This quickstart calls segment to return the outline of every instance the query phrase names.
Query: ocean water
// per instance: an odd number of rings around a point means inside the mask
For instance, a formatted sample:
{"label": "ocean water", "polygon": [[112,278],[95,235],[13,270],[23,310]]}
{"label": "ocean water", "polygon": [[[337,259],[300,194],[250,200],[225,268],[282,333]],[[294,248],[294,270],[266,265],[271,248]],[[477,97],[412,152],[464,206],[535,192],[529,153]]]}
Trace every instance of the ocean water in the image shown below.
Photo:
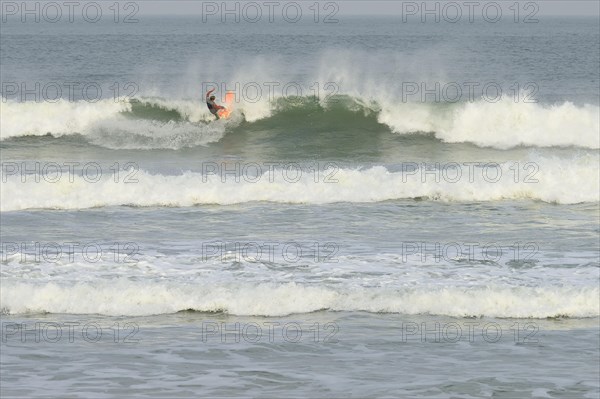
{"label": "ocean water", "polygon": [[[306,17],[300,21],[221,22],[217,17],[136,15],[137,22],[114,21],[108,3],[102,3],[104,18],[94,24],[76,17],[74,22],[24,21],[10,14],[1,26],[1,223],[2,397],[276,397],[597,398],[600,393],[600,262],[600,154],[600,33],[597,17],[539,17],[536,23],[513,22],[512,16],[497,23],[402,20],[401,16],[338,16],[335,23]],[[232,118],[215,121],[204,105],[204,92],[214,85],[219,104],[228,90],[235,93]]]}

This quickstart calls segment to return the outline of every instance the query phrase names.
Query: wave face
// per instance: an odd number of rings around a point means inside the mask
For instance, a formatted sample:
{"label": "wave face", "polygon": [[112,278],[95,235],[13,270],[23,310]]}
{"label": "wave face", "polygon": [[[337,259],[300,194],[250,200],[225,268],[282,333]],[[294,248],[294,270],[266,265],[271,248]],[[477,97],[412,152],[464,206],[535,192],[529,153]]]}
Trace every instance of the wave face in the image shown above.
{"label": "wave face", "polygon": [[[51,135],[55,137],[74,135],[82,135],[89,143],[113,149],[177,149],[202,145],[218,141],[225,135],[225,127],[223,123],[205,124],[194,118],[193,102],[184,103],[182,107],[190,114],[184,117],[177,111],[165,107],[159,102],[143,105],[137,101],[117,100],[101,100],[96,103],[59,101],[55,103],[30,103],[8,102],[2,105],[2,140],[25,136],[40,136]],[[178,103],[173,103],[169,107],[176,107]],[[209,115],[202,115],[208,120]]]}
{"label": "wave face", "polygon": [[594,149],[600,148],[600,107],[592,105],[577,106],[569,102],[554,105],[520,102],[506,99],[493,103],[482,101],[455,103],[416,103],[404,102],[399,99],[377,98],[366,100],[357,96],[339,95],[320,102],[313,97],[295,97],[277,98],[272,101],[238,102],[233,119],[215,122],[202,101],[181,99],[170,100],[153,98],[108,100],[102,100],[95,103],[59,101],[55,103],[44,103],[5,101],[2,106],[2,140],[25,136],[39,136],[49,134],[56,137],[65,135],[80,134],[92,144],[115,149],[178,149],[218,142],[225,134],[245,122],[245,128],[252,130],[253,124],[260,123],[264,129],[291,129],[307,121],[322,130],[350,130],[358,124],[368,129],[376,129],[378,125],[385,125],[390,132],[397,134],[433,134],[438,140],[449,143],[470,143],[482,147],[505,149],[522,146],[539,147],[574,147]]}
{"label": "wave face", "polygon": [[90,177],[75,173],[65,173],[56,182],[45,175],[2,174],[2,211],[30,209],[78,209],[124,205],[140,207],[182,207],[206,204],[232,204],[262,201],[278,203],[319,204],[342,202],[358,203],[405,199],[430,199],[450,202],[459,201],[488,201],[526,199],[562,204],[598,202],[600,194],[600,184],[597,178],[599,171],[599,156],[589,154],[572,159],[533,157],[526,163],[517,167],[523,169],[526,164],[529,172],[515,175],[515,162],[444,165],[437,169],[417,163],[401,165],[397,172],[382,166],[360,169],[336,168],[313,171],[284,168],[264,169],[260,166],[247,169],[264,172],[256,174],[246,174],[239,167],[239,174],[233,176],[220,169],[204,173],[188,172],[178,175],[154,174],[141,170],[126,179],[115,180],[114,176],[106,174],[91,182]]}

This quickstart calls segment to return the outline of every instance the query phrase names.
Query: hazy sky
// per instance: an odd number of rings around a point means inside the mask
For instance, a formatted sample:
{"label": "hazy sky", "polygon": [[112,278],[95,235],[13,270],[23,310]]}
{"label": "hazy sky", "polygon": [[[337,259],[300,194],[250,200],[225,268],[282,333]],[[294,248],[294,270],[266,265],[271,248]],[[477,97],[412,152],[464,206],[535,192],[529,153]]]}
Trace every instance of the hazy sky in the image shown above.
{"label": "hazy sky", "polygon": [[[441,11],[445,4],[452,3],[459,6],[464,17],[468,18],[469,8],[468,3],[475,3],[471,9],[476,17],[481,17],[482,9],[486,3],[496,3],[500,5],[504,15],[512,16],[514,12],[512,6],[517,0],[478,0],[448,1],[418,0],[412,1],[390,0],[386,1],[378,0],[339,0],[335,1],[319,0],[322,7],[321,12],[323,16],[334,9],[330,8],[324,9],[326,3],[335,3],[339,8],[338,15],[346,14],[365,15],[381,14],[402,16],[403,7],[409,7],[408,2],[419,7],[416,11],[418,17],[424,2],[430,7],[435,7],[436,2]],[[205,1],[195,0],[151,0],[153,1],[143,0],[135,2],[140,5],[139,14],[202,14],[204,7],[209,7],[208,3],[216,4],[219,13],[222,2],[229,4],[239,3],[241,8],[246,3],[254,2],[262,8],[264,15],[268,14],[268,7],[263,4],[270,2],[279,3],[281,8],[288,0],[244,0],[240,1],[224,0]],[[520,1],[520,10],[522,17],[535,11],[535,15],[600,15],[600,0],[541,0],[539,1]],[[294,0],[300,4],[305,12],[310,12],[308,8],[318,0]],[[455,15],[456,8],[452,9],[448,8],[448,13],[452,12],[451,17]]]}

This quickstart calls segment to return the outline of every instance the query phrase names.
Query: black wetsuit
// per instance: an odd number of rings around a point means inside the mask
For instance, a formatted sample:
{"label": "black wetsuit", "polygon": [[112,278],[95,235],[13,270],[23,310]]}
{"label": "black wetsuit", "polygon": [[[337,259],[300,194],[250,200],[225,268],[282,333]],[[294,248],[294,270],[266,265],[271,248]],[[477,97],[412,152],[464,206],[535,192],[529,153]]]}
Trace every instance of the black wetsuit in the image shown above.
{"label": "black wetsuit", "polygon": [[214,101],[207,98],[206,100],[207,106],[210,112],[217,117],[218,120],[219,118],[218,111],[218,107],[214,102]]}

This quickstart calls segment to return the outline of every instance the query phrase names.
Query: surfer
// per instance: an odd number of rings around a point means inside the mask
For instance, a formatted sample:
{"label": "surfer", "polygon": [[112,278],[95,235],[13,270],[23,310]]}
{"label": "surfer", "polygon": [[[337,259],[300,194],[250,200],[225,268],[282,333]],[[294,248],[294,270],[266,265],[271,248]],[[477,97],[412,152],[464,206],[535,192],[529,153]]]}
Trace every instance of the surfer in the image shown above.
{"label": "surfer", "polygon": [[218,114],[218,111],[222,109],[226,109],[226,108],[215,103],[215,96],[210,94],[216,89],[213,88],[206,93],[206,100],[207,106],[210,112],[219,120],[220,118]]}

